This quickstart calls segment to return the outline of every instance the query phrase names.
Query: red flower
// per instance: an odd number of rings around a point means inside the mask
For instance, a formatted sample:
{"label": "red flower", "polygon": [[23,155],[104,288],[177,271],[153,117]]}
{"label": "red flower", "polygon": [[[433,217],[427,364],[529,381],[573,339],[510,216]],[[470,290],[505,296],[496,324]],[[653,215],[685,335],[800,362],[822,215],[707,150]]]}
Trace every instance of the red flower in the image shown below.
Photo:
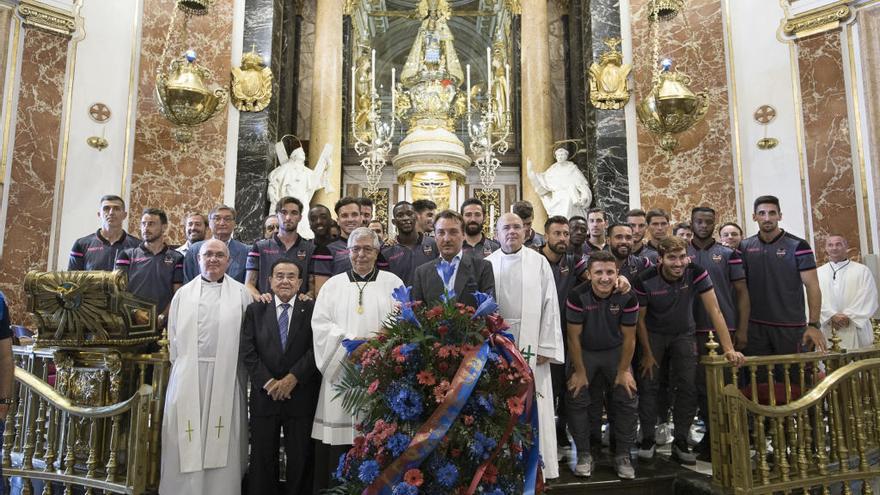
{"label": "red flower", "polygon": [[436,319],[437,318],[442,315],[444,309],[440,306],[435,306],[426,312],[426,317],[430,320]]}
{"label": "red flower", "polygon": [[463,415],[463,421],[466,426],[471,426],[474,422],[474,417],[470,415]]}
{"label": "red flower", "polygon": [[437,330],[441,338],[446,336],[445,335],[449,332],[449,330],[448,326],[444,325],[440,325]]}
{"label": "red flower", "polygon": [[433,392],[435,399],[436,403],[441,403],[445,398],[451,388],[451,384],[447,380],[443,380],[439,385],[435,386]]}
{"label": "red flower", "polygon": [[486,468],[484,473],[483,478],[486,482],[493,484],[497,482],[498,468],[493,464],[489,464]]}
{"label": "red flower", "polygon": [[368,390],[368,394],[372,394],[376,392],[379,386],[379,381],[380,380],[376,379],[369,385]]}
{"label": "red flower", "polygon": [[440,371],[444,373],[447,372],[449,367],[448,363],[444,362],[440,362],[438,365],[439,372]]}
{"label": "red flower", "polygon": [[417,378],[419,383],[423,385],[430,386],[436,384],[436,379],[431,371],[423,370],[417,374]]}
{"label": "red flower", "polygon": [[511,397],[506,400],[509,411],[512,415],[517,416],[521,415],[524,410],[524,402],[523,398],[519,397]]}
{"label": "red flower", "polygon": [[420,470],[415,468],[407,471],[404,475],[404,481],[408,484],[417,487],[421,486],[423,483],[423,476]]}

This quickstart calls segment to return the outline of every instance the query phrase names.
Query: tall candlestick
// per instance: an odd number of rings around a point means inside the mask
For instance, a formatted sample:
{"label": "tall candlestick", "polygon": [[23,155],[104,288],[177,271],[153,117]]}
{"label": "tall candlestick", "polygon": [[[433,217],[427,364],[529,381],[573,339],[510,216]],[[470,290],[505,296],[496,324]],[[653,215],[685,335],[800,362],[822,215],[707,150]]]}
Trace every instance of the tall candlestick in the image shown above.
{"label": "tall candlestick", "polygon": [[466,66],[466,85],[467,111],[468,115],[470,114],[471,104],[470,98],[471,86],[470,66],[468,63]]}
{"label": "tall candlestick", "polygon": [[392,125],[395,117],[395,110],[396,88],[395,84],[396,78],[396,68],[392,67],[391,74],[391,117]]}
{"label": "tall candlestick", "polygon": [[376,50],[372,48],[371,57],[371,93],[375,95],[375,85],[376,63],[375,64],[376,57]]}
{"label": "tall candlestick", "polygon": [[505,64],[505,70],[506,80],[505,84],[506,88],[506,109],[509,113],[510,109],[510,66],[509,64]]}

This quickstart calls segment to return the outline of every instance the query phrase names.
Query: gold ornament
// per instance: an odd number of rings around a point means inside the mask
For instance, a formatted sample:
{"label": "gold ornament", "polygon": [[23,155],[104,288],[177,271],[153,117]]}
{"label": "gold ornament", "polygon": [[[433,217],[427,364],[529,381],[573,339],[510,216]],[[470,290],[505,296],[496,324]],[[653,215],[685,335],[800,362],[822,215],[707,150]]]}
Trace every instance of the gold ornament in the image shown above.
{"label": "gold ornament", "polygon": [[192,127],[203,123],[220,111],[227,102],[228,94],[226,90],[219,88],[210,90],[205,82],[213,77],[209,69],[195,62],[195,53],[189,50],[184,58],[176,59],[171,62],[168,72],[158,72],[156,89],[159,102],[159,111],[177,127],[173,134],[178,142],[184,144],[192,140]]}
{"label": "gold ornament", "polygon": [[590,101],[597,108],[605,110],[622,109],[630,99],[631,92],[628,88],[628,77],[632,68],[631,64],[622,64],[623,55],[617,48],[621,40],[617,38],[611,38],[604,41],[609,50],[602,54],[598,63],[594,61],[589,70]]}
{"label": "gold ornament", "polygon": [[686,75],[672,71],[668,66],[659,76],[659,81],[650,94],[637,107],[637,114],[641,122],[652,132],[661,136],[661,148],[668,152],[673,152],[679,143],[673,135],[688,130],[704,117],[708,109],[707,93],[703,92],[695,94],[686,86],[691,82]]}
{"label": "gold ornament", "polygon": [[273,77],[271,69],[265,65],[262,56],[253,50],[242,56],[241,66],[232,69],[231,91],[233,105],[242,112],[258,112],[266,108],[271,100],[272,94],[272,83]]}

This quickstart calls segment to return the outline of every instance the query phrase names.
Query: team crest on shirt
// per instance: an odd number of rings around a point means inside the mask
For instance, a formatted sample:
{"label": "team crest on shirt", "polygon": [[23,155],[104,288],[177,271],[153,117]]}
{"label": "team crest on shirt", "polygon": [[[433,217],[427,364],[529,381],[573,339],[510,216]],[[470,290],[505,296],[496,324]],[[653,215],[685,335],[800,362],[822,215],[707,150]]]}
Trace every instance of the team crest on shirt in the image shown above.
{"label": "team crest on shirt", "polygon": [[483,250],[484,255],[487,256],[492,254],[492,251],[490,246],[484,245]]}
{"label": "team crest on shirt", "polygon": [[431,245],[424,245],[423,248],[423,253],[427,256],[431,256],[433,252],[433,249]]}
{"label": "team crest on shirt", "polygon": [[785,256],[786,254],[786,249],[784,248],[778,248],[776,252],[777,257],[781,258]]}
{"label": "team crest on shirt", "polygon": [[164,258],[163,261],[166,265],[170,265],[169,266],[174,264],[174,259],[171,253],[167,253]]}
{"label": "team crest on shirt", "polygon": [[303,260],[306,258],[306,254],[305,250],[299,250],[297,254],[297,258],[302,261]]}
{"label": "team crest on shirt", "polygon": [[559,270],[561,276],[566,276],[569,272],[569,267],[566,265],[561,265]]}
{"label": "team crest on shirt", "polygon": [[612,315],[616,315],[619,314],[621,309],[619,305],[615,303],[613,303],[609,305],[609,310]]}
{"label": "team crest on shirt", "polygon": [[723,259],[722,255],[715,253],[717,254],[713,254],[712,257],[713,262],[718,263],[720,263]]}

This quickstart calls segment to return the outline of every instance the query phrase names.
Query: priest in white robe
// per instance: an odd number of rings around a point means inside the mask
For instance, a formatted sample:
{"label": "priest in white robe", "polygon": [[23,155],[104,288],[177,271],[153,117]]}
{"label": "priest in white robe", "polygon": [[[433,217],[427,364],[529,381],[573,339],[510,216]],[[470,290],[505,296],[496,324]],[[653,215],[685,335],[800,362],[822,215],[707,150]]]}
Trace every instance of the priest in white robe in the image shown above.
{"label": "priest in white robe", "polygon": [[316,439],[315,471],[313,493],[317,494],[321,490],[334,485],[331,474],[335,472],[340,455],[348,451],[352,446],[356,432],[353,428],[358,419],[342,408],[342,399],[333,399],[337,392],[334,388],[342,379],[342,365],[348,354],[342,343],[344,339],[356,340],[369,338],[383,330],[383,323],[395,307],[391,291],[403,285],[402,279],[389,272],[377,270],[376,262],[381,246],[377,233],[365,227],[361,227],[354,230],[347,239],[352,268],[348,271],[332,277],[323,285],[315,304],[312,321],[315,362],[322,375],[322,381],[312,431],[312,438]]}
{"label": "priest in white robe", "polygon": [[878,309],[878,292],[872,273],[865,265],[851,260],[847,258],[848,241],[841,235],[829,235],[824,243],[829,262],[817,269],[822,298],[821,315],[820,320],[822,332],[830,342],[834,329],[841,339],[840,346],[844,349],[852,350],[871,346],[874,342],[870,319]]}
{"label": "priest in white robe", "polygon": [[225,275],[230,259],[228,248],[222,241],[212,239],[203,243],[197,256],[201,275],[183,286],[175,295],[171,303],[168,324],[169,349],[172,366],[166,396],[162,428],[161,474],[159,494],[204,494],[231,495],[241,493],[241,481],[247,464],[247,429],[245,379],[238,356],[240,330],[244,312],[251,299],[244,285]]}
{"label": "priest in white robe", "polygon": [[492,264],[495,280],[495,287],[500,314],[510,326],[509,330],[533,370],[537,395],[540,445],[544,479],[553,479],[559,476],[557,449],[550,364],[564,364],[565,358],[556,289],[552,269],[544,256],[531,249],[523,248],[524,228],[522,220],[514,213],[505,213],[497,219],[496,236],[502,248],[486,258]]}

